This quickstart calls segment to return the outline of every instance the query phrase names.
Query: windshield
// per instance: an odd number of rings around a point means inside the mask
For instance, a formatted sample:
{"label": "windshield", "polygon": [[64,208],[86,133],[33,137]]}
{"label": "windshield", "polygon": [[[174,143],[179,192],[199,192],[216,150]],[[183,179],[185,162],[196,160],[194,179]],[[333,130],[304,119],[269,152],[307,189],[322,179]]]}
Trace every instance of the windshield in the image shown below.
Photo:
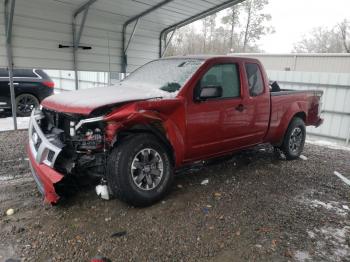
{"label": "windshield", "polygon": [[147,92],[152,91],[157,91],[161,93],[170,93],[176,95],[180,89],[186,82],[194,73],[200,66],[203,62],[203,60],[195,59],[166,59],[153,61],[141,67],[132,73],[125,79],[122,82],[122,84],[132,85],[142,90]]}

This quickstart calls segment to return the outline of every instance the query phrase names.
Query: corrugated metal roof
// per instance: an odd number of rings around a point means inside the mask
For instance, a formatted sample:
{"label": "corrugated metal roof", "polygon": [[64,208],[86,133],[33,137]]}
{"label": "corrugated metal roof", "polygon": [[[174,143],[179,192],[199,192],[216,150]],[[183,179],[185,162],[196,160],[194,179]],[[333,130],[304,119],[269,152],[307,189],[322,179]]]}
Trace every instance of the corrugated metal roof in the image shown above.
{"label": "corrugated metal roof", "polygon": [[[72,45],[72,23],[74,11],[86,2],[86,0],[17,0],[13,26],[13,50],[15,67],[61,69],[73,69],[72,49],[58,49],[58,44]],[[122,60],[122,34],[123,24],[131,18],[158,4],[165,0],[98,0],[90,7],[80,45],[91,46],[91,50],[78,50],[77,60],[79,70],[102,71],[115,71],[120,72]],[[183,25],[182,21],[189,22],[197,15],[202,15],[208,11],[218,11],[242,0],[235,0],[229,1],[225,0],[172,0],[141,18],[133,39],[130,44],[128,51],[128,65],[127,70],[131,71],[148,61],[159,57],[160,33],[175,24]],[[3,19],[0,19],[0,67],[7,67]],[[133,24],[127,26],[126,39],[131,35]],[[0,5],[0,11],[2,15],[4,6]]]}

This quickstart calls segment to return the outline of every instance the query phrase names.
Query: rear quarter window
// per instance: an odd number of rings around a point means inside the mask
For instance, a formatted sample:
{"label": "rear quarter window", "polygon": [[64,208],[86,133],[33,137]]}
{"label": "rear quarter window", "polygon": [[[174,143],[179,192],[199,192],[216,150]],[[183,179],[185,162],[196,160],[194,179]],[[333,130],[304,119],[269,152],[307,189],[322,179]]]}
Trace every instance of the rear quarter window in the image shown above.
{"label": "rear quarter window", "polygon": [[248,83],[249,89],[249,93],[252,97],[261,95],[264,91],[264,84],[260,68],[259,68],[258,64],[252,63],[246,63],[245,66]]}
{"label": "rear quarter window", "polygon": [[38,78],[38,77],[33,71],[33,69],[15,69],[13,70],[14,76],[14,77],[31,78]]}

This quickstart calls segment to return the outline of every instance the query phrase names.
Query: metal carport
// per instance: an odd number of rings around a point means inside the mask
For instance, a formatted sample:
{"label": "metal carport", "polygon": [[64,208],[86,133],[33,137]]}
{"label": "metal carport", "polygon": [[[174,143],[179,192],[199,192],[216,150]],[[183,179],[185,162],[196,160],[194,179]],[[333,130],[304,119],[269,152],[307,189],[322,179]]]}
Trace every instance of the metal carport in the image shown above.
{"label": "metal carport", "polygon": [[243,0],[135,0],[3,0],[0,10],[5,19],[0,19],[0,67],[9,67],[11,89],[14,89],[11,74],[12,65],[17,68],[35,68],[75,70],[76,88],[78,88],[77,71],[102,71],[127,73],[132,71],[141,65],[164,54],[173,33],[177,28],[236,4]]}

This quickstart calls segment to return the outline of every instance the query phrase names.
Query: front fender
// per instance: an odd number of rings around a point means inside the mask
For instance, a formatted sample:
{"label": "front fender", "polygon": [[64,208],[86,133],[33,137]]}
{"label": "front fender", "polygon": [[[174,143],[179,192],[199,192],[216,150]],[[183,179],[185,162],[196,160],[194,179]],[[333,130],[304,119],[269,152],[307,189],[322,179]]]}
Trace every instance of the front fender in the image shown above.
{"label": "front fender", "polygon": [[[130,107],[127,107],[120,111],[110,115],[105,118],[107,125],[107,129],[108,135],[107,140],[112,141],[114,140],[118,133],[129,130],[136,126],[156,126],[161,132],[173,150],[174,157],[176,167],[180,166],[183,161],[184,157],[184,138],[179,128],[174,121],[169,118],[161,113],[154,110],[139,110],[134,106]],[[158,125],[154,125],[155,122]]]}

